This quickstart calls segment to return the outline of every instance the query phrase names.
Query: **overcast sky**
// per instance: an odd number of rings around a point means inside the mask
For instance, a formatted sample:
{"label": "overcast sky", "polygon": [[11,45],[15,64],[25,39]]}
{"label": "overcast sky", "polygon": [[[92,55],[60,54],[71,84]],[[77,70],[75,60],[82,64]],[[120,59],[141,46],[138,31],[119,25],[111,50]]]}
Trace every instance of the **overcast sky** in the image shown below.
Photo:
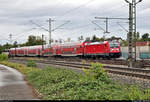
{"label": "overcast sky", "polygon": [[[8,38],[9,40],[9,34],[12,34],[12,38],[14,42],[15,40],[20,43],[24,43],[27,39],[29,35],[41,36],[43,33],[48,40],[48,32],[41,29],[35,25],[30,22],[31,20],[36,23],[47,29],[48,29],[48,24],[47,19],[51,18],[55,21],[53,22],[52,23],[52,29],[53,29],[69,20],[70,22],[56,30],[52,32],[52,38],[56,40],[60,39],[64,39],[65,41],[69,36],[72,40],[76,41],[78,37],[82,35],[85,37],[90,37],[94,35],[101,37],[103,36],[103,30],[99,29],[99,28],[90,22],[93,21],[93,20],[103,28],[105,28],[105,24],[104,20],[97,20],[96,21],[95,17],[128,17],[128,4],[123,0],[0,0],[0,44],[4,44],[7,42],[9,43]],[[138,31],[142,34],[146,33],[150,33],[149,29],[150,27],[150,22],[149,20],[150,16],[149,11],[150,13],[150,1],[148,0],[143,0],[143,2],[139,3],[137,6],[137,31]],[[107,34],[106,38],[107,37],[114,36],[119,37],[126,38],[126,31],[121,28],[116,22],[121,22],[121,25],[128,29],[128,25],[126,20],[110,20],[109,23],[109,30],[110,34]]]}

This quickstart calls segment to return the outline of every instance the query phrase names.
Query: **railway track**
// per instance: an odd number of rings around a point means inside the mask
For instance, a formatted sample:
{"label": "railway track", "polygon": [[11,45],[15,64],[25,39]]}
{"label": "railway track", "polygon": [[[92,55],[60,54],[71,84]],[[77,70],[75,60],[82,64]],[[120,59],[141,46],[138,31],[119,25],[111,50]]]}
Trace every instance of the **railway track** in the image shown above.
{"label": "railway track", "polygon": [[[150,81],[150,71],[149,69],[133,68],[129,68],[125,66],[108,65],[104,65],[104,67],[107,72],[112,74],[123,75],[131,77],[145,79]],[[89,69],[91,65],[87,63],[72,62],[64,61],[48,60],[36,60],[35,59],[36,63],[40,63],[52,65],[57,65],[67,67],[79,68],[80,69],[82,68]],[[26,61],[26,62],[29,60],[25,59],[21,61]],[[19,59],[14,59],[14,61],[21,60]]]}
{"label": "railway track", "polygon": [[[86,61],[88,63],[94,62],[98,62],[104,64],[120,65],[122,65],[127,66],[128,64],[129,63],[125,60],[119,59],[110,59],[112,60],[104,59],[99,59],[85,58],[80,58],[76,57],[72,58],[68,57],[67,59],[67,57],[63,58],[55,57],[51,57],[45,58],[47,57],[41,57],[42,59],[46,61],[47,60],[51,61],[52,60],[62,61],[62,60],[67,61],[71,62],[69,61],[75,62],[73,61],[77,62],[81,62]],[[150,60],[137,60],[137,63],[139,63],[137,66],[137,67],[142,68],[150,68]],[[38,60],[41,58],[33,57],[26,57],[28,58],[24,57],[16,57],[14,58],[25,59],[31,59],[29,58]]]}

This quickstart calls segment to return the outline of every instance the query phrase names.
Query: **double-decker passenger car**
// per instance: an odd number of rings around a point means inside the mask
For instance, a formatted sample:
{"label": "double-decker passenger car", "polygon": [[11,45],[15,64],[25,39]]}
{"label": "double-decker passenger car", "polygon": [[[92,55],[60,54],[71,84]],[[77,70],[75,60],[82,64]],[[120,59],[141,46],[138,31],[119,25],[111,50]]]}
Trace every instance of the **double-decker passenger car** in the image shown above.
{"label": "double-decker passenger car", "polygon": [[52,44],[51,46],[47,45],[44,45],[43,49],[42,46],[43,45],[35,46],[24,47],[14,48],[10,49],[9,54],[12,56],[65,56],[75,56],[92,57],[98,57],[117,58],[121,56],[120,48],[120,44],[117,42],[113,42],[105,41],[103,42],[91,42],[75,43],[56,44]]}

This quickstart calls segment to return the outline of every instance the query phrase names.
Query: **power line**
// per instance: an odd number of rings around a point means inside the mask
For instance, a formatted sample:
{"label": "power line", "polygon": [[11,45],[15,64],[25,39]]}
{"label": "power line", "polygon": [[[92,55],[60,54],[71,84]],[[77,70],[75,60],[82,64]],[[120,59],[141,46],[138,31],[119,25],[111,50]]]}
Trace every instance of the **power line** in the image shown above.
{"label": "power line", "polygon": [[62,24],[51,30],[52,31],[54,31],[65,25],[69,23],[71,21],[66,21],[66,22]]}
{"label": "power line", "polygon": [[12,34],[9,34],[10,44],[12,44]]}
{"label": "power line", "polygon": [[16,37],[18,38],[12,39],[15,40],[19,39],[25,36],[22,36],[22,34],[27,33],[35,29],[34,27],[34,29],[30,29],[29,31],[18,34],[20,35]]}
{"label": "power line", "polygon": [[59,4],[61,4],[66,0],[61,0],[61,2],[58,1],[54,6],[53,4],[53,7],[57,7],[61,5]]}
{"label": "power line", "polygon": [[66,28],[68,31],[68,29],[71,30],[80,29],[91,26],[92,25],[87,24],[85,25],[77,26],[70,28]]}
{"label": "power line", "polygon": [[[113,12],[116,8],[118,10],[123,8],[124,7],[129,6],[126,4],[122,4],[124,5],[121,5],[117,7],[115,6],[114,8],[110,7],[112,8],[110,9],[106,11],[106,9],[103,13],[102,11],[102,14],[106,13],[110,13],[108,14],[113,13]],[[101,13],[94,12],[94,13],[89,14],[91,15],[95,14],[99,14]],[[120,14],[120,16],[121,16],[121,15]]]}
{"label": "power line", "polygon": [[120,24],[120,22],[117,22],[118,25],[128,33],[129,32],[125,27]]}
{"label": "power line", "polygon": [[[8,39],[1,35],[0,38],[2,38],[9,41]],[[5,35],[4,33],[3,35]]]}
{"label": "power line", "polygon": [[31,23],[35,25],[44,30],[49,32],[49,30],[36,23],[31,20],[30,21]]}
{"label": "power line", "polygon": [[99,25],[95,22],[93,21],[91,21],[92,23],[105,32],[105,30]]}
{"label": "power line", "polygon": [[56,20],[52,20],[50,17],[47,21],[49,22],[49,29],[47,29],[36,23],[31,20],[30,22],[33,24],[46,31],[49,32],[49,44],[51,48],[51,33],[56,30],[70,22],[71,21],[66,21],[66,22],[58,26],[53,29],[52,28],[52,24],[51,26],[52,21],[54,21]]}
{"label": "power line", "polygon": [[[129,20],[129,18],[114,18],[102,17],[95,17],[95,19],[104,19],[105,21],[105,27],[106,25],[104,32],[105,33],[103,34],[110,33],[108,30],[108,20],[113,19],[114,20],[115,19],[119,20],[117,19],[124,20]],[[104,40],[105,38],[105,34],[104,36]]]}
{"label": "power line", "polygon": [[13,34],[13,36],[19,36],[20,34],[24,34],[25,33],[33,30],[37,28],[32,28],[30,29],[29,29],[25,31],[21,32],[17,34]]}
{"label": "power line", "polygon": [[94,0],[89,0],[89,1],[74,8],[65,12],[62,16],[61,14],[61,18],[70,13],[73,11],[74,11],[83,7],[91,3],[92,2],[96,1]]}

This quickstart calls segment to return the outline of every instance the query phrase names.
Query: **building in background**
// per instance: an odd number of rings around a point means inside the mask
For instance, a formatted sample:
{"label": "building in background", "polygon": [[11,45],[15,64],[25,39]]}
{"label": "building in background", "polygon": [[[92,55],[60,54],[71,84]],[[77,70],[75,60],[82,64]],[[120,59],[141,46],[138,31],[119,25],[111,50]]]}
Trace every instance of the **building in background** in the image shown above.
{"label": "building in background", "polygon": [[[150,59],[150,42],[148,41],[144,41],[146,42],[137,42],[136,45],[137,46],[136,49],[136,55],[137,59]],[[123,59],[127,59],[128,57],[128,46],[124,47],[121,47],[122,57]]]}

